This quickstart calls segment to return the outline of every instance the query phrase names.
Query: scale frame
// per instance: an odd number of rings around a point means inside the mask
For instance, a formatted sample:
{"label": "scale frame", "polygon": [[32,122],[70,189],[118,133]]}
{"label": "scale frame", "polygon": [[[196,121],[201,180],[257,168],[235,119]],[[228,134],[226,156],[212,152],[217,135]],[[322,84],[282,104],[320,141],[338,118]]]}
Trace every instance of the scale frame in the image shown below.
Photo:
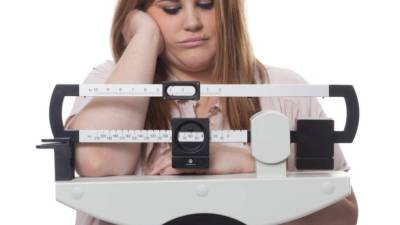
{"label": "scale frame", "polygon": [[[92,178],[82,177],[74,178],[74,144],[86,139],[78,130],[64,130],[61,116],[63,100],[66,96],[144,96],[161,97],[166,100],[185,99],[198,100],[200,96],[240,97],[245,95],[254,97],[267,96],[329,97],[344,97],[347,110],[347,117],[344,131],[331,131],[333,143],[352,143],[358,127],[359,115],[358,100],[353,86],[349,85],[202,85],[198,82],[174,82],[160,84],[128,85],[56,85],[50,102],[50,122],[54,138],[42,141],[55,143],[43,144],[37,148],[55,148],[56,192],[57,201],[93,216],[117,224],[156,224],[175,225],[200,221],[204,221],[213,225],[235,225],[244,224],[259,225],[284,223],[305,216],[337,202],[351,194],[350,178],[345,171],[316,170],[293,172],[286,172],[286,160],[290,153],[290,143],[296,143],[301,136],[295,131],[290,131],[288,119],[282,114],[272,111],[263,111],[251,116],[251,131],[236,131],[241,133],[240,140],[251,141],[252,153],[256,160],[256,172],[251,174],[163,176],[127,176]],[[171,94],[171,85],[177,91],[188,92],[184,87],[191,86],[194,94]],[[126,90],[150,90],[154,93],[133,93]],[[141,212],[156,212],[157,216],[151,216]],[[259,134],[270,134],[272,138],[264,138]],[[273,149],[267,153],[264,149]],[[237,92],[244,89],[248,91]]]}

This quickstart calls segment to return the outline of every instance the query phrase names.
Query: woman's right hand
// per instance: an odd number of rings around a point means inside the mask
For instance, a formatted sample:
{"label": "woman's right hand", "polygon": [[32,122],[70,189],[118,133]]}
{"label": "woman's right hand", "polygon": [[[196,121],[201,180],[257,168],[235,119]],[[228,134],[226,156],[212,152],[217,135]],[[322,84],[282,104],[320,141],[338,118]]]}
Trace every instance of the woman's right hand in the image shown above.
{"label": "woman's right hand", "polygon": [[136,34],[143,32],[149,35],[156,35],[158,42],[156,43],[158,48],[158,56],[162,53],[164,49],[164,40],[158,25],[154,19],[147,13],[137,9],[133,9],[135,10],[130,11],[125,19],[124,24],[122,31],[123,36],[125,41],[125,45],[128,45],[129,43]]}

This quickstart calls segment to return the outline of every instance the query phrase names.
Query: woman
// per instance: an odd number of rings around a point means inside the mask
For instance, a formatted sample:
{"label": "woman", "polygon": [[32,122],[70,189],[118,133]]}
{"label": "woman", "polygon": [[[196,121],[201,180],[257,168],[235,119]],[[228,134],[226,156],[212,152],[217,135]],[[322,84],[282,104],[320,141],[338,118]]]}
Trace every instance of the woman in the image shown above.
{"label": "woman", "polygon": [[[271,67],[266,67],[255,58],[247,35],[243,0],[120,0],[117,5],[112,28],[112,44],[115,62],[108,61],[95,68],[87,78],[85,83],[159,83],[165,80],[195,80],[204,83],[250,84],[259,83],[306,83],[303,79],[292,71]],[[322,117],[326,116],[315,98],[291,98],[287,97],[251,99],[245,98],[225,98],[203,97],[197,102],[189,100],[163,101],[158,98],[112,97],[94,97],[92,98],[78,98],[65,125],[71,129],[169,129],[169,118],[174,117],[210,117],[210,129],[249,129],[249,117],[258,111],[267,109],[280,111],[288,117],[293,130],[295,117]],[[101,176],[138,174],[151,175],[168,175],[185,173],[190,171],[173,169],[171,165],[171,153],[170,144],[135,144],[79,144],[76,149],[76,163],[78,173],[82,176]],[[195,173],[222,174],[255,172],[255,163],[248,145],[236,144],[210,144],[210,168]],[[347,198],[318,212],[286,224],[355,224],[357,219],[357,206],[354,194]],[[337,145],[335,151],[335,170],[349,170],[340,150]],[[108,223],[78,212],[77,224],[106,224]],[[293,148],[288,161],[288,170],[295,171]]]}

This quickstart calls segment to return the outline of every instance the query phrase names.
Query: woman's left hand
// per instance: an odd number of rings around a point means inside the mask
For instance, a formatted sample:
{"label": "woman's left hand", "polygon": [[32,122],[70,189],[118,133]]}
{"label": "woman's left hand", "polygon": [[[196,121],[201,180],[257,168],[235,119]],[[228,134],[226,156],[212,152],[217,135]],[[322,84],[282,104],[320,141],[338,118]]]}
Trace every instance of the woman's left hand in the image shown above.
{"label": "woman's left hand", "polygon": [[245,173],[251,173],[255,171],[255,160],[250,151],[242,148],[229,146],[224,144],[210,143],[210,167],[207,169],[178,169],[172,168],[172,151],[170,150],[167,151],[154,162],[154,166],[151,171],[149,175],[174,175],[187,173],[196,174],[222,174]]}

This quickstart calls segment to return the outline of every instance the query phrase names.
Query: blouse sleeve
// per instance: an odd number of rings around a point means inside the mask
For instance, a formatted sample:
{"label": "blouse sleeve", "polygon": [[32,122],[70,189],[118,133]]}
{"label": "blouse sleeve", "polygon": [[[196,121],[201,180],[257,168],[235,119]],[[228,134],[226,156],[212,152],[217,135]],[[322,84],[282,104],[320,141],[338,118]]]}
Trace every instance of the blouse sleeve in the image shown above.
{"label": "blouse sleeve", "polygon": [[[88,74],[83,83],[86,84],[98,84],[105,83],[105,82],[108,77],[112,72],[114,65],[113,61],[108,60],[93,68],[91,72]],[[80,112],[90,101],[93,97],[84,97],[78,96],[80,97],[76,97],[72,108],[70,114],[67,118],[65,122],[65,126],[66,128],[70,127],[71,124],[76,114]]]}

